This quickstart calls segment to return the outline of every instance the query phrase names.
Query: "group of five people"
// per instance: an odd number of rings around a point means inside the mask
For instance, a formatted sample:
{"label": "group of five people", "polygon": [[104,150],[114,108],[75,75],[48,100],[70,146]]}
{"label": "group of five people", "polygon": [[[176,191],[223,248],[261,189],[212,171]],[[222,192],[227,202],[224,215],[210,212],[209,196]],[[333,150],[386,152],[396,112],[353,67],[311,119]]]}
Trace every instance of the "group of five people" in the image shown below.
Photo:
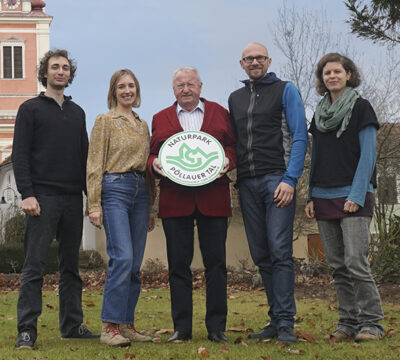
{"label": "group of five people", "polygon": [[[135,309],[140,293],[140,270],[148,231],[154,228],[155,177],[159,179],[159,212],[166,239],[172,314],[174,332],[168,342],[189,340],[192,336],[192,275],[190,267],[193,258],[194,226],[196,222],[206,278],[206,325],[209,341],[226,342],[227,298],[226,244],[228,217],[232,215],[228,171],[237,168],[237,187],[251,256],[260,273],[269,304],[269,324],[259,332],[250,334],[249,339],[276,339],[283,343],[296,343],[293,331],[296,308],[294,297],[293,230],[296,183],[302,173],[307,144],[307,127],[300,93],[292,83],[281,80],[268,70],[271,60],[265,45],[251,42],[244,48],[240,62],[248,77],[243,87],[232,93],[228,100],[229,112],[218,104],[201,97],[202,84],[198,71],[191,67],[178,68],[173,75],[172,84],[176,102],[153,116],[151,137],[146,122],[132,109],[141,106],[140,84],[130,69],[117,70],[111,77],[108,98],[109,113],[98,115],[88,143],[84,111],[63,93],[73,79],[76,67],[65,50],[49,51],[40,62],[39,79],[47,90],[21,105],[17,115],[12,158],[17,186],[22,198],[22,209],[27,215],[25,241],[25,259],[18,302],[18,336],[16,348],[33,348],[37,337],[37,321],[42,309],[41,295],[44,269],[48,248],[54,237],[59,243],[60,278],[59,285],[61,338],[99,338],[84,324],[81,304],[82,284],[79,274],[78,260],[83,218],[82,191],[87,193],[89,219],[95,227],[104,227],[109,261],[103,296],[101,343],[113,346],[125,346],[133,342],[151,342],[151,337],[138,332],[135,327]],[[337,53],[330,53],[321,58],[316,71],[318,92],[324,96],[318,105],[309,130],[313,136],[309,197],[306,209],[306,217],[317,219],[328,263],[332,266],[339,305],[339,326],[329,337],[337,341],[350,340],[363,341],[381,338],[383,329],[379,322],[383,317],[380,299],[368,263],[368,230],[372,215],[373,189],[376,185],[375,164],[375,140],[378,123],[371,105],[354,90],[360,83],[359,71],[351,60]],[[166,177],[158,157],[161,146],[171,135],[189,130],[206,132],[218,140],[225,151],[224,165],[217,179],[207,185],[191,187],[178,184]]]}

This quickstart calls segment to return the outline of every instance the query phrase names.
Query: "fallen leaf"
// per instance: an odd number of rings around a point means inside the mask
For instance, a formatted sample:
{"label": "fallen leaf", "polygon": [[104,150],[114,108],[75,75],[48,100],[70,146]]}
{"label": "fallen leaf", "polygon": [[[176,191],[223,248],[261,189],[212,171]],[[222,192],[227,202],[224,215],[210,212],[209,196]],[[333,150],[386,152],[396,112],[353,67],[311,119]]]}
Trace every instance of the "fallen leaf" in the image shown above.
{"label": "fallen leaf", "polygon": [[152,339],[152,342],[155,343],[161,343],[161,338],[160,337],[156,337]]}
{"label": "fallen leaf", "polygon": [[226,345],[222,345],[219,350],[222,352],[228,352],[229,350],[229,349]]}
{"label": "fallen leaf", "polygon": [[386,332],[386,336],[388,337],[392,337],[396,335],[396,330],[392,329],[390,329]]}
{"label": "fallen leaf", "polygon": [[95,307],[95,305],[94,301],[86,301],[85,304],[86,307]]}
{"label": "fallen leaf", "polygon": [[174,330],[172,329],[161,329],[159,330],[154,334],[158,335],[169,334],[173,334]]}
{"label": "fallen leaf", "polygon": [[136,358],[136,355],[131,353],[125,353],[124,357],[127,359],[132,359]]}
{"label": "fallen leaf", "polygon": [[72,348],[71,346],[70,351],[75,352],[79,350],[79,348]]}
{"label": "fallen leaf", "polygon": [[317,337],[313,334],[308,332],[302,331],[301,330],[297,332],[297,336],[300,337],[300,340],[303,339],[307,341],[307,342],[314,343],[317,341]]}
{"label": "fallen leaf", "polygon": [[248,345],[249,344],[245,341],[244,340],[242,337],[238,337],[234,342],[234,344],[240,344],[247,347]]}
{"label": "fallen leaf", "polygon": [[46,304],[46,307],[50,309],[54,309],[54,306],[50,305],[51,304]]}
{"label": "fallen leaf", "polygon": [[208,352],[207,348],[201,347],[199,349],[198,347],[198,352],[199,356],[201,359],[205,358],[209,358],[210,356],[209,352]]}
{"label": "fallen leaf", "polygon": [[264,360],[271,360],[271,356],[261,356],[261,359]]}
{"label": "fallen leaf", "polygon": [[289,350],[288,348],[287,353],[298,355],[304,354],[304,351],[299,349],[294,350],[290,349]]}
{"label": "fallen leaf", "polygon": [[232,332],[246,332],[246,329],[237,327],[230,327],[232,328],[228,328],[227,331]]}
{"label": "fallen leaf", "polygon": [[272,341],[271,337],[270,339],[265,339],[261,341],[264,343],[268,343],[272,342]]}

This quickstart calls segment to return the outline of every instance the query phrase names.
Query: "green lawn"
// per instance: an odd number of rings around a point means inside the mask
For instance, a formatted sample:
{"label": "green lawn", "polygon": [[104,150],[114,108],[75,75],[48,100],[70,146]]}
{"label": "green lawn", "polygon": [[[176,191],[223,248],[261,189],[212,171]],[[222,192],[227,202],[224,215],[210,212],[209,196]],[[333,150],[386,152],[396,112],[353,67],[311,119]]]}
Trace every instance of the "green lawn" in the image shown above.
{"label": "green lawn", "polygon": [[[112,360],[119,359],[165,359],[182,360],[207,358],[224,360],[229,359],[316,359],[372,359],[376,360],[389,359],[400,359],[400,304],[384,304],[385,318],[383,323],[386,330],[394,329],[380,341],[360,344],[346,343],[331,346],[323,340],[323,336],[333,330],[337,319],[336,304],[327,301],[315,299],[297,301],[298,312],[295,331],[310,340],[316,339],[311,343],[306,341],[290,346],[277,345],[274,341],[266,343],[247,340],[247,333],[242,332],[226,331],[229,341],[226,346],[209,342],[204,324],[205,306],[204,290],[195,290],[194,301],[193,339],[192,343],[166,344],[168,334],[161,335],[160,343],[134,343],[130,348],[112,348],[102,345],[96,340],[85,341],[73,340],[61,340],[58,329],[58,302],[57,293],[48,291],[44,293],[43,304],[43,313],[39,320],[38,328],[40,333],[36,345],[38,350],[13,350],[16,339],[16,308],[17,292],[0,293],[0,360],[23,359],[38,360],[47,359],[51,360],[88,359]],[[257,331],[265,325],[267,307],[264,293],[259,291],[242,291],[229,293],[229,312],[227,328],[238,330],[253,329]],[[169,290],[149,290],[142,292],[136,315],[136,327],[140,330],[149,330],[154,333],[160,329],[170,329],[172,325],[170,314]],[[86,324],[96,331],[100,332],[101,324],[99,318],[101,307],[102,293],[96,291],[84,292],[83,300]],[[206,348],[202,354],[198,354],[198,348]]]}

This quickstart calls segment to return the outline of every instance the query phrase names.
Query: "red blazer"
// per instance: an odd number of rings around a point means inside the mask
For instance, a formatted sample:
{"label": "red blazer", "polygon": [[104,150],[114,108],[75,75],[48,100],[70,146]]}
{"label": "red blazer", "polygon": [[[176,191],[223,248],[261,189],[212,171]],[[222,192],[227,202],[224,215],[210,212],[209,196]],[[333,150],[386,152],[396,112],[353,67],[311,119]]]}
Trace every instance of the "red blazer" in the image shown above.
{"label": "red blazer", "polygon": [[[203,215],[210,216],[232,216],[229,185],[231,181],[225,174],[224,176],[206,185],[197,187],[190,187],[177,184],[165,177],[160,179],[159,218],[165,218],[187,216],[194,212],[196,207]],[[229,170],[236,168],[236,141],[228,111],[217,103],[208,101],[201,98],[205,105],[205,109],[203,123],[200,130],[206,132],[214,137],[220,142],[224,149],[226,158],[229,158]],[[152,134],[150,146],[150,154],[147,165],[150,172],[156,176],[159,176],[153,171],[152,164],[154,159],[158,157],[159,151],[164,141],[174,134],[183,131],[176,113],[176,101],[173,105],[154,115],[152,123]]]}

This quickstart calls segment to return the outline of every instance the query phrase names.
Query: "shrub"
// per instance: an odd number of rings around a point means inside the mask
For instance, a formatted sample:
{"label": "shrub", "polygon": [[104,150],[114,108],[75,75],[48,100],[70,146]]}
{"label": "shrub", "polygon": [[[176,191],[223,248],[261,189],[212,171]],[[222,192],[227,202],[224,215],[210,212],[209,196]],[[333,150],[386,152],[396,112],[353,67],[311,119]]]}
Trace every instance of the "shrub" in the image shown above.
{"label": "shrub", "polygon": [[373,237],[370,244],[370,256],[371,268],[376,280],[379,282],[394,282],[400,280],[400,274],[399,270],[400,266],[400,216],[393,215],[388,219],[388,223],[384,231],[381,231],[377,237]]}
{"label": "shrub", "polygon": [[90,270],[94,270],[101,269],[105,268],[105,263],[101,255],[97,251],[93,250],[80,250],[79,257],[79,266],[81,269]]}
{"label": "shrub", "polygon": [[[3,259],[0,263],[0,273],[20,273],[22,269],[24,261],[24,251],[23,244],[19,243],[12,243],[10,244],[6,244],[0,245],[0,258]],[[58,271],[58,245],[55,241],[49,248],[48,257],[46,262],[45,273],[48,274],[54,273]]]}
{"label": "shrub", "polygon": [[17,213],[6,221],[4,225],[4,244],[19,244],[23,243],[24,239],[25,228],[26,222],[26,216],[18,211]]}

